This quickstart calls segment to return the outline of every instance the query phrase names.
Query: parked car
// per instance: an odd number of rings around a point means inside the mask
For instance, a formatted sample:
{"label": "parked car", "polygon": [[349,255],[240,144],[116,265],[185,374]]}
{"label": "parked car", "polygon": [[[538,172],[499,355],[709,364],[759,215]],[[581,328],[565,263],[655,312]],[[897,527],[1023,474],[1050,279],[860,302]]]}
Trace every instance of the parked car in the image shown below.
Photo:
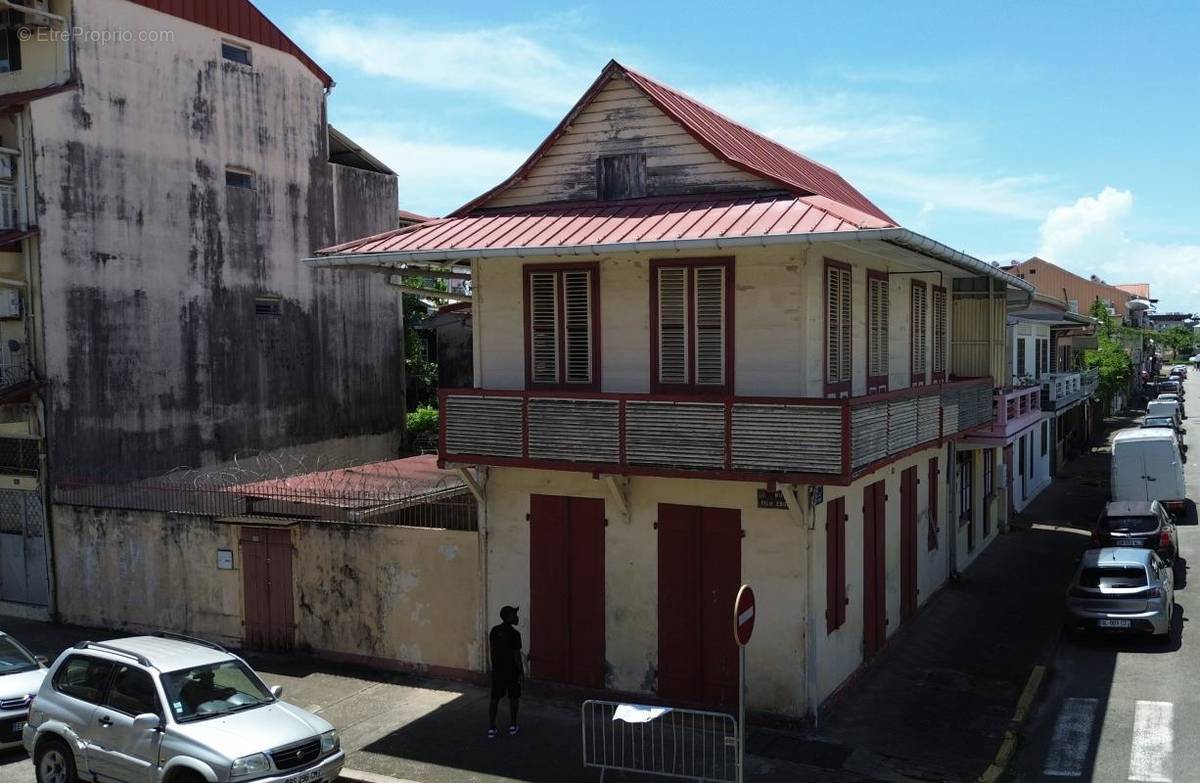
{"label": "parked car", "polygon": [[1178,551],[1178,532],[1172,517],[1158,501],[1110,501],[1101,513],[1092,534],[1092,543],[1098,547],[1139,548],[1152,549],[1168,562],[1173,562]]}
{"label": "parked car", "polygon": [[1186,379],[1188,374],[1188,365],[1184,364],[1178,364],[1173,366],[1171,370],[1171,374],[1176,374],[1180,375],[1184,379]]}
{"label": "parked car", "polygon": [[1168,417],[1172,419],[1178,428],[1182,428],[1182,420],[1181,407],[1177,399],[1169,399],[1157,398],[1147,403],[1146,418],[1159,418]]}
{"label": "parked car", "polygon": [[1182,396],[1176,393],[1169,392],[1160,394],[1155,401],[1158,402],[1177,402],[1179,407],[1179,411],[1181,418],[1187,418],[1185,406],[1185,402]]}
{"label": "parked car", "polygon": [[1159,396],[1166,393],[1174,393],[1182,396],[1183,392],[1183,384],[1177,380],[1168,380],[1159,382],[1157,391],[1158,391]]}
{"label": "parked car", "polygon": [[268,688],[244,661],[215,644],[171,634],[117,639],[102,643],[82,642],[63,652],[51,667],[33,703],[23,735],[23,744],[34,760],[37,783],[72,783],[77,780],[105,779],[122,783],[193,783],[243,781],[259,783],[333,783],[345,763],[337,731],[326,720],[280,700],[281,688]]}
{"label": "parked car", "polygon": [[1181,513],[1186,505],[1186,488],[1181,454],[1175,433],[1162,428],[1125,429],[1115,435],[1112,442],[1111,489],[1113,500],[1143,501],[1159,500],[1173,513]]}
{"label": "parked car", "polygon": [[1094,631],[1109,632],[1146,633],[1165,638],[1169,633],[1174,600],[1173,568],[1153,550],[1121,547],[1090,549],[1085,552],[1069,588],[1067,597],[1066,624],[1069,630],[1076,632]]}
{"label": "parked car", "polygon": [[[1158,428],[1169,429],[1175,433],[1177,441],[1181,454],[1187,450],[1187,446],[1184,440],[1184,430],[1179,427],[1179,422],[1175,416],[1155,416],[1148,415],[1144,418],[1141,428]],[[1182,456],[1186,461],[1186,455]]]}
{"label": "parked car", "polygon": [[21,745],[22,732],[26,722],[31,701],[41,685],[46,673],[43,660],[36,656],[10,635],[0,630],[0,751]]}

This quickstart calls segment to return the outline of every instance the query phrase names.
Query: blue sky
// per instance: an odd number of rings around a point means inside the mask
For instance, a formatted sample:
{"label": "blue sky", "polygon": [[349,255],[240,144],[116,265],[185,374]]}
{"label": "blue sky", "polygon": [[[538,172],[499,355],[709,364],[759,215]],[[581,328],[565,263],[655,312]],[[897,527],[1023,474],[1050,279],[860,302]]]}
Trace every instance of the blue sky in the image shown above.
{"label": "blue sky", "polygon": [[442,215],[506,177],[546,135],[611,57],[615,58],[838,170],[905,226],[989,261],[1042,255],[1080,274],[1098,274],[1109,282],[1150,281],[1160,309],[1200,309],[1200,233],[1195,196],[1200,175],[1200,44],[1200,3],[869,3],[541,2],[401,4],[347,1],[259,0],[258,6],[328,70],[338,82],[329,100],[330,120],[398,171],[402,207],[427,214]]}

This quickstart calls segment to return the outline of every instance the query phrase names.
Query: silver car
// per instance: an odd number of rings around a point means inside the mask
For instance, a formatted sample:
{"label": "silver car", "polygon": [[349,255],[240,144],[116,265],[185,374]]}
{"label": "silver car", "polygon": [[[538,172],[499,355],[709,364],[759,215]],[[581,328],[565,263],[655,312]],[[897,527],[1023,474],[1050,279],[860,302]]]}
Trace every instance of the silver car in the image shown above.
{"label": "silver car", "polygon": [[20,746],[30,703],[40,687],[46,672],[42,659],[34,655],[14,638],[0,630],[0,751]]}
{"label": "silver car", "polygon": [[1106,632],[1145,633],[1165,637],[1169,634],[1174,600],[1173,568],[1152,549],[1132,548],[1101,548],[1086,550],[1068,591],[1066,621],[1068,629],[1075,632],[1095,631]]}
{"label": "silver car", "polygon": [[81,643],[64,652],[51,667],[32,705],[22,742],[33,758],[38,783],[74,783],[78,780],[99,780],[129,783],[333,783],[345,763],[337,732],[323,719],[279,699],[280,688],[269,689],[244,661],[214,644],[170,634]]}

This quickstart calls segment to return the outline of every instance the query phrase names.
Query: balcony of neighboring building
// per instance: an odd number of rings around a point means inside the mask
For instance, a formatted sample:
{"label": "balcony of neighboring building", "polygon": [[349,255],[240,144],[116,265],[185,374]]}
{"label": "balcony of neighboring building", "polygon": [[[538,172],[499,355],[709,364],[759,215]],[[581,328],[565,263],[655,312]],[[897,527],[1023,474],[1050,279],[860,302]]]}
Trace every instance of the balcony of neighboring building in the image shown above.
{"label": "balcony of neighboring building", "polygon": [[896,391],[849,398],[797,398],[474,389],[442,390],[440,460],[449,463],[569,470],[616,475],[642,475],[833,484],[844,484],[900,457],[986,425],[991,419],[992,380],[971,379],[917,386]]}
{"label": "balcony of neighboring building", "polygon": [[70,14],[70,0],[0,0],[0,99],[12,100],[13,96],[33,94],[65,84],[70,79],[70,50],[68,18]]}
{"label": "balcony of neighboring building", "polygon": [[1040,379],[1041,384],[1042,406],[1045,411],[1059,411],[1071,406],[1083,398],[1083,386],[1081,374],[1076,372],[1067,372],[1063,373],[1047,373],[1042,375]]}
{"label": "balcony of neighboring building", "polygon": [[991,436],[1006,439],[1018,434],[1043,417],[1043,411],[1041,405],[1042,387],[1036,383],[998,390],[993,395],[993,416]]}

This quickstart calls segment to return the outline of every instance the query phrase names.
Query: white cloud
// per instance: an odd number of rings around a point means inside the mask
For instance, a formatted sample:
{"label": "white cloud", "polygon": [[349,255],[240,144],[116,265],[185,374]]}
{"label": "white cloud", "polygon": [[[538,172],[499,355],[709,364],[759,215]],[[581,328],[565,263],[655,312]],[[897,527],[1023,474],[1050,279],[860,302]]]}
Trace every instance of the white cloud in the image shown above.
{"label": "white cloud", "polygon": [[297,21],[298,36],[315,58],[328,65],[343,65],[369,75],[387,77],[422,88],[471,94],[535,116],[558,117],[572,105],[598,71],[594,57],[579,47],[562,46],[570,26],[569,17],[554,17],[538,25],[510,25],[488,28],[449,30],[428,29],[391,15],[364,19],[323,11]]}
{"label": "white cloud", "polygon": [[985,178],[966,175],[928,173],[891,166],[852,167],[842,172],[858,187],[868,193],[919,203],[923,212],[955,210],[1005,218],[1031,221],[1042,218],[1053,201],[1048,192],[1048,179],[1038,175]]}
{"label": "white cloud", "polygon": [[1192,310],[1200,299],[1200,277],[1195,273],[1200,267],[1200,245],[1159,243],[1140,238],[1130,225],[1134,217],[1134,198],[1131,191],[1105,187],[1098,195],[1081,197],[1072,204],[1053,208],[1040,226],[1039,256],[1083,276],[1097,275],[1110,283],[1149,282],[1152,296],[1159,299],[1159,311]]}

